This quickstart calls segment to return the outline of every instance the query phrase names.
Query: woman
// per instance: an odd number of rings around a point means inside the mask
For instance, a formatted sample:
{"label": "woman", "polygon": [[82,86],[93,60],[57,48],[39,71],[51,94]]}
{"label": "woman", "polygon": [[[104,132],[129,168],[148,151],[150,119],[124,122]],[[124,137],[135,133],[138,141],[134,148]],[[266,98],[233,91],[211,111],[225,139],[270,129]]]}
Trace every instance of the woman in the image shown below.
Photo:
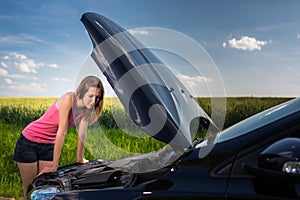
{"label": "woman", "polygon": [[97,121],[102,111],[103,105],[104,88],[100,80],[97,77],[89,76],[84,78],[74,93],[72,92],[68,92],[56,100],[47,110],[42,117],[28,125],[22,132],[18,140],[16,145],[13,159],[16,161],[21,175],[24,189],[24,197],[25,199],[28,186],[38,174],[49,172],[55,172],[59,165],[59,161],[62,148],[64,142],[68,127],[78,126],[77,162],[82,163],[86,163],[84,156],[84,146],[88,125],[92,124]]}

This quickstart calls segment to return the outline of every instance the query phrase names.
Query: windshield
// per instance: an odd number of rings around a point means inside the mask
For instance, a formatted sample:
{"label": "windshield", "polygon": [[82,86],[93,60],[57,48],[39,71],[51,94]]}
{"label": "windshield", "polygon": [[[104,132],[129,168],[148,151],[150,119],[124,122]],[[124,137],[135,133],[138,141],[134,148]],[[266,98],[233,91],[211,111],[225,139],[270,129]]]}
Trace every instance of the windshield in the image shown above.
{"label": "windshield", "polygon": [[275,121],[279,119],[300,111],[300,98],[297,98],[281,104],[266,110],[253,116],[238,123],[237,124],[230,127],[221,132],[216,138],[215,143],[219,143],[239,136],[266,125]]}

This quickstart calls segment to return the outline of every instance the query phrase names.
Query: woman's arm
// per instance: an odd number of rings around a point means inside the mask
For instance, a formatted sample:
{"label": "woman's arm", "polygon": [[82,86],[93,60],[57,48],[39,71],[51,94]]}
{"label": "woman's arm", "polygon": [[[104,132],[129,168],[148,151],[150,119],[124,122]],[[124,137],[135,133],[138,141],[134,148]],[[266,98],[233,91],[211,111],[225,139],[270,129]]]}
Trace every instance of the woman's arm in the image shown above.
{"label": "woman's arm", "polygon": [[39,174],[56,171],[59,165],[59,161],[63,145],[68,128],[69,113],[72,107],[73,95],[72,93],[67,93],[57,100],[56,104],[57,108],[59,111],[59,120],[58,129],[54,146],[53,160],[52,165],[53,166],[45,167]]}
{"label": "woman's arm", "polygon": [[59,111],[59,122],[58,129],[56,137],[55,145],[54,146],[53,162],[53,166],[56,170],[59,165],[59,161],[64,141],[67,133],[68,127],[69,114],[72,107],[73,96],[72,93],[66,93],[57,103],[57,107]]}
{"label": "woman's arm", "polygon": [[77,153],[77,162],[84,163],[88,162],[84,158],[84,145],[86,140],[88,124],[88,121],[86,121],[82,119],[79,124],[78,131],[78,136]]}

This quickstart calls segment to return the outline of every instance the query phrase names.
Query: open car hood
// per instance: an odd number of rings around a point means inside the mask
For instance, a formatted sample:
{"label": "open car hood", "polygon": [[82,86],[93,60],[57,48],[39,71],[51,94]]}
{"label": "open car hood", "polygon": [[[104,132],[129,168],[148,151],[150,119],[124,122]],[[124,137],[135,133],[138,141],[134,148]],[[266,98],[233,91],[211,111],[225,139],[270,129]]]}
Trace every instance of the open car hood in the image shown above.
{"label": "open car hood", "polygon": [[155,55],[149,49],[145,47],[131,34],[116,23],[105,17],[95,13],[84,13],[81,19],[92,41],[94,49],[91,56],[99,68],[105,76],[131,118],[138,126],[151,136],[176,148],[183,149],[190,148],[192,144],[193,133],[191,133],[191,122],[196,121],[200,124],[207,126],[214,125],[209,117],[199,105],[180,81],[176,77],[170,69]]}

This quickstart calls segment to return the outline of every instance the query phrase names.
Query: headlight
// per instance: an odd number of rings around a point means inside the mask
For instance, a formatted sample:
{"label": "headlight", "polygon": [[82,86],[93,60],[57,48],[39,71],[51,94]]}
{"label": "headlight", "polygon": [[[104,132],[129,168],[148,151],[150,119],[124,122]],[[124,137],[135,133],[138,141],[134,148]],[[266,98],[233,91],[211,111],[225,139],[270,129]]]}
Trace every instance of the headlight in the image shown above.
{"label": "headlight", "polygon": [[33,190],[33,191],[30,195],[30,199],[33,200],[49,200],[53,199],[54,196],[59,192],[61,191],[56,187],[50,186],[43,186],[41,187]]}
{"label": "headlight", "polygon": [[289,162],[285,162],[282,168],[282,171],[287,173],[296,174],[300,174],[300,162],[296,161],[287,161]]}

